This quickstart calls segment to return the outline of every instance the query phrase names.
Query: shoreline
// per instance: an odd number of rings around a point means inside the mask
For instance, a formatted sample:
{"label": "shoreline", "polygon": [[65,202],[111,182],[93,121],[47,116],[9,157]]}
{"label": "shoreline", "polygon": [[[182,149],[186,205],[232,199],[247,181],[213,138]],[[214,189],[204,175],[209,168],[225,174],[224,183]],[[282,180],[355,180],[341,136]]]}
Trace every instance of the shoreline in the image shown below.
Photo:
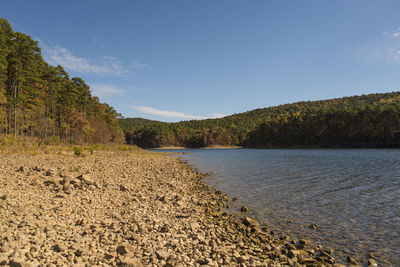
{"label": "shoreline", "polygon": [[274,150],[281,149],[310,149],[308,150],[317,149],[333,149],[331,150],[340,149],[399,149],[400,145],[387,146],[371,145],[370,146],[364,145],[357,146],[347,145],[334,145],[330,146],[326,145],[302,145],[280,146],[225,146],[215,145],[217,146],[198,147],[194,147],[172,146],[168,146],[149,148],[145,148],[151,150],[184,150],[189,149],[204,150],[211,149],[209,150],[218,149],[270,149]]}
{"label": "shoreline", "polygon": [[0,223],[4,226],[0,230],[0,263],[18,263],[66,265],[75,264],[97,264],[131,266],[185,266],[189,265],[226,266],[254,265],[259,266],[274,266],[304,264],[311,266],[331,265],[340,266],[332,256],[333,251],[313,246],[309,240],[292,240],[284,236],[276,236],[251,218],[227,213],[224,209],[233,201],[204,182],[204,175],[177,157],[170,157],[166,154],[143,151],[127,152],[97,151],[92,155],[77,157],[71,153],[51,154],[39,153],[35,155],[23,154],[0,154],[0,195],[7,197],[0,201]]}
{"label": "shoreline", "polygon": [[245,147],[239,146],[228,146],[214,145],[216,146],[211,146],[195,148],[190,147],[176,146],[167,146],[151,148],[149,149],[166,150],[175,150],[194,149],[240,149]]}

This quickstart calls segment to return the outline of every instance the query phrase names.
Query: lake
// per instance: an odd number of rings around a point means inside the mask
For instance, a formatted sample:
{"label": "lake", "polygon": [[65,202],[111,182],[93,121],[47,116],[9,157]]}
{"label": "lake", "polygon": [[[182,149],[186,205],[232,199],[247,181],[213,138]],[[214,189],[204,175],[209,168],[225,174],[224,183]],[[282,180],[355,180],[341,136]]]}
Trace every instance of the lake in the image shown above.
{"label": "lake", "polygon": [[[231,210],[236,213],[241,205],[246,205],[249,209],[248,215],[257,219],[271,230],[296,238],[306,238],[312,240],[315,245],[321,244],[325,247],[334,249],[338,260],[343,262],[345,255],[354,255],[366,260],[370,252],[375,253],[379,266],[399,266],[400,260],[400,150],[396,149],[217,149],[213,150],[203,149],[188,149],[184,150],[161,150],[165,152],[179,152],[192,153],[180,155],[201,172],[210,174],[205,181],[229,196],[239,198]],[[316,224],[318,229],[309,229],[310,224]]]}

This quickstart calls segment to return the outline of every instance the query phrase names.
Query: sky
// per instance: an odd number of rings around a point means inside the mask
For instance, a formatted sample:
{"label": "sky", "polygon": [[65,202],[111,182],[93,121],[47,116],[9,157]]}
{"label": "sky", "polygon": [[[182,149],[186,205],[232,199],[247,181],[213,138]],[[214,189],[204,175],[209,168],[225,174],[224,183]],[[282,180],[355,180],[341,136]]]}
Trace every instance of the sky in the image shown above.
{"label": "sky", "polygon": [[0,0],[0,17],[7,19],[15,31],[23,32],[38,40],[45,60],[52,65],[61,65],[74,77],[82,77],[91,88],[92,94],[111,105],[125,117],[137,117],[165,121],[176,121],[219,117],[260,108],[301,101],[316,100],[372,93],[398,91],[400,86],[400,1],[396,0],[297,0],[150,0],[134,1],[76,0],[62,1]]}

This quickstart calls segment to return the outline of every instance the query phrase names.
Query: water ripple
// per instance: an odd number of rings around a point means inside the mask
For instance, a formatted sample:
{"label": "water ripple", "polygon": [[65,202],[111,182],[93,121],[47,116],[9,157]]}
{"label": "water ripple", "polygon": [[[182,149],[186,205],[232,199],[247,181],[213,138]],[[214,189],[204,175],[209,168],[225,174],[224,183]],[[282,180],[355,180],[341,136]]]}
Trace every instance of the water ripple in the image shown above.
{"label": "water ripple", "polygon": [[[214,174],[206,181],[231,196],[240,198],[238,205],[247,204],[250,208],[250,214],[273,229],[280,230],[293,236],[311,238],[315,243],[336,249],[339,259],[350,253],[365,259],[370,251],[376,253],[381,266],[398,266],[400,258],[400,150],[376,149],[313,149],[309,150],[295,149],[291,150],[241,149],[239,150],[192,150],[190,155],[184,155],[200,171]],[[320,225],[319,230],[312,230],[307,227],[311,222]]]}

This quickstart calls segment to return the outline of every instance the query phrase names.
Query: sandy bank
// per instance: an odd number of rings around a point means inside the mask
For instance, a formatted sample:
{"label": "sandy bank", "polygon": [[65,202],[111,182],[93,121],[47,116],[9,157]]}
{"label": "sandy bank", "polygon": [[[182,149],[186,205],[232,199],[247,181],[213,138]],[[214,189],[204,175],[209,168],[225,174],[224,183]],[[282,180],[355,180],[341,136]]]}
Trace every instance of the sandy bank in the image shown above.
{"label": "sandy bank", "polygon": [[226,196],[204,184],[202,175],[175,157],[168,157],[162,153],[97,151],[92,155],[77,157],[72,154],[40,154],[34,155],[16,154],[0,155],[0,264],[52,265],[67,266],[72,264],[110,266],[331,266],[335,261],[331,255],[332,251],[312,247],[307,240],[293,241],[283,237],[277,237],[249,218],[243,219],[227,214],[223,209],[231,202]]}

